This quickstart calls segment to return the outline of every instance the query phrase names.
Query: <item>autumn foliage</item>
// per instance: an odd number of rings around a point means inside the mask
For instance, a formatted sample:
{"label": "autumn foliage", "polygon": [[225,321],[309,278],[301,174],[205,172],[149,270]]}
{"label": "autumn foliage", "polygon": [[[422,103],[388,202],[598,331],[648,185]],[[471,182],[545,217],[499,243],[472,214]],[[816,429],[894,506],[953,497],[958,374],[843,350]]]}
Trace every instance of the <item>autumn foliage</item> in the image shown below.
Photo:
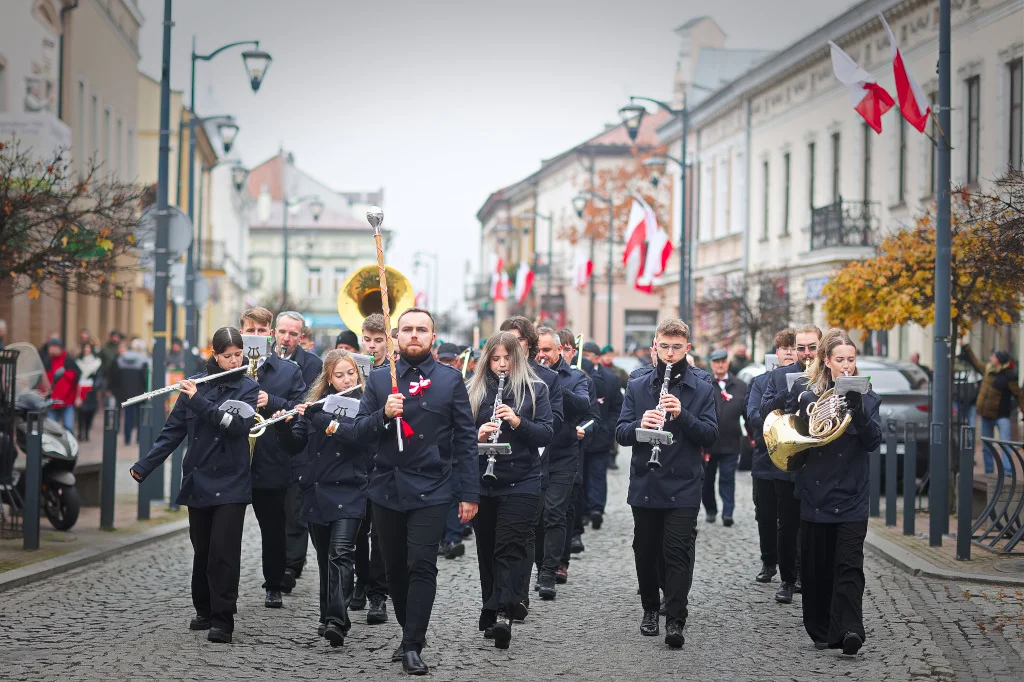
{"label": "autumn foliage", "polygon": [[109,286],[116,273],[126,268],[120,258],[134,249],[134,231],[144,191],[138,186],[100,178],[97,165],[91,163],[84,178],[76,179],[62,153],[43,159],[16,144],[0,142],[0,281],[9,281],[13,294],[26,293],[31,298],[37,298],[48,283],[60,284],[69,290],[87,294],[118,293],[118,288]]}
{"label": "autumn foliage", "polygon": [[[951,311],[954,328],[959,336],[980,322],[1001,325],[1021,320],[1024,300],[1024,176],[1016,172],[997,182],[994,191],[988,195],[960,190],[954,194],[952,204]],[[883,241],[875,258],[850,262],[837,272],[822,291],[826,295],[825,310],[829,324],[847,329],[880,330],[908,324],[927,325],[934,321],[935,216],[932,212],[919,218],[913,227],[892,234]]]}

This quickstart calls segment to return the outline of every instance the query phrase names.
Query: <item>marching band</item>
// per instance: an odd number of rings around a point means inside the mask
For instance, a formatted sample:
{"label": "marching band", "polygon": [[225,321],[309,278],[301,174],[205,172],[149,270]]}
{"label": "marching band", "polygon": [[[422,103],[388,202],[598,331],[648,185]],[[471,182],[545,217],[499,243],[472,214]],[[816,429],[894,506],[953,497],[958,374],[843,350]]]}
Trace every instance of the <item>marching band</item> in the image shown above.
{"label": "marching band", "polygon": [[475,371],[468,372],[470,356],[446,345],[437,359],[434,317],[425,309],[399,304],[392,330],[382,250],[379,243],[380,308],[320,360],[300,347],[301,314],[254,308],[243,313],[239,328],[223,327],[213,336],[213,353],[202,372],[176,385],[179,396],[152,450],[131,467],[131,475],[141,482],[188,438],[179,503],[187,506],[195,558],[191,586],[195,615],[188,626],[213,642],[231,643],[236,610],[245,508],[251,503],[261,530],[265,606],[279,609],[303,570],[307,534],[315,549],[319,579],[319,636],[342,647],[352,625],[351,613],[369,605],[367,624],[386,624],[388,595],[403,636],[391,659],[416,676],[430,671],[422,656],[437,587],[437,561],[450,520],[475,532],[481,596],[478,629],[501,650],[511,647],[514,624],[528,620],[531,591],[548,602],[567,581],[571,555],[584,550],[580,534],[585,521],[598,530],[603,522],[606,471],[617,445],[632,449],[627,500],[633,516],[633,544],[643,636],[658,637],[665,616],[664,643],[671,649],[683,648],[696,556],[697,519],[710,460],[732,456],[720,443],[730,414],[742,414],[755,449],[752,478],[763,565],[755,581],[769,583],[780,568],[783,581],[775,600],[786,605],[802,591],[803,624],[815,647],[857,654],[865,640],[861,603],[864,589],[863,547],[867,526],[867,456],[881,441],[878,397],[856,369],[857,348],[845,331],[808,328],[780,330],[765,372],[742,391],[732,389],[725,366],[713,377],[692,364],[690,327],[677,317],[661,320],[653,337],[650,365],[633,371],[623,391],[616,375],[600,366],[601,348],[566,329],[539,327],[524,317],[507,318],[483,345]]}

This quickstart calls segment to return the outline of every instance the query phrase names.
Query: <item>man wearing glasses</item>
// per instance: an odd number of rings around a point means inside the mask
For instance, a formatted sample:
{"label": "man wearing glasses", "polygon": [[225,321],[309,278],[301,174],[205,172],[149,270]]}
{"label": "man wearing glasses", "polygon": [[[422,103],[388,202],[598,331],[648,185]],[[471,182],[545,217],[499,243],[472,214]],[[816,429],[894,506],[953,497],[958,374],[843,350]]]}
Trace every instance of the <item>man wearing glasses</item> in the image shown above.
{"label": "man wearing glasses", "polygon": [[[682,648],[695,555],[696,520],[701,500],[703,469],[702,448],[710,448],[719,436],[713,386],[696,377],[685,357],[690,348],[688,326],[681,320],[674,318],[659,323],[655,339],[657,358],[656,368],[631,380],[627,387],[622,410],[616,426],[616,440],[621,446],[632,447],[631,473],[627,499],[634,517],[633,547],[643,612],[640,630],[643,636],[657,636],[659,632],[659,558],[663,556],[666,621],[665,643],[672,648]],[[652,444],[637,442],[637,428],[665,430],[672,435],[672,444],[661,446],[660,467],[648,468],[652,453]]]}
{"label": "man wearing glasses", "polygon": [[818,344],[822,335],[821,329],[813,325],[807,325],[796,330],[796,346],[797,362],[791,365],[775,369],[772,373],[770,379],[765,387],[760,406],[760,413],[763,419],[773,411],[784,407],[789,388],[786,376],[793,373],[801,373],[805,371],[817,354]]}

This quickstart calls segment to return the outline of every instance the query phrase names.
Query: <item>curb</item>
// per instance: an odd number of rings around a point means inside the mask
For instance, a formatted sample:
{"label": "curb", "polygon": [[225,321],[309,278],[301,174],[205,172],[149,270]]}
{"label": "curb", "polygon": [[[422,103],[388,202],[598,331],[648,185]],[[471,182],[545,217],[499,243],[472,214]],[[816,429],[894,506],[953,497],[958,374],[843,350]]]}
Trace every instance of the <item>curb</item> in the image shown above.
{"label": "curb", "polygon": [[1006,586],[1024,587],[1024,578],[1018,577],[1006,573],[1005,577],[995,575],[950,571],[938,567],[914,553],[901,547],[879,536],[869,529],[864,544],[875,554],[911,575],[936,579]]}
{"label": "curb", "polygon": [[165,539],[173,537],[188,530],[188,519],[165,524],[136,535],[124,537],[98,548],[87,548],[64,555],[8,571],[0,575],[0,593],[49,578],[56,575],[93,563],[100,562],[124,551],[135,549]]}

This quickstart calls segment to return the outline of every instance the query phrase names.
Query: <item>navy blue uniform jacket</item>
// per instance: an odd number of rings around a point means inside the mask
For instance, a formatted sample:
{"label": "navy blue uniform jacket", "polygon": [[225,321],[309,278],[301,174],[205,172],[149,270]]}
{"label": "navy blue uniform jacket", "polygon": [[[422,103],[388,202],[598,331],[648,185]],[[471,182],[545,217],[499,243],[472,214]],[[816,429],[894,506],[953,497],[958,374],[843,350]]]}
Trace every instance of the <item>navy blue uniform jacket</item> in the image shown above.
{"label": "navy blue uniform jacket", "polygon": [[594,407],[596,403],[596,392],[593,388],[593,383],[584,373],[569,366],[562,358],[551,368],[557,372],[559,384],[562,390],[563,409],[564,413],[561,427],[555,434],[550,445],[545,451],[548,472],[578,471],[581,444],[576,434],[576,427],[591,419],[595,419],[595,423],[591,428],[600,427],[600,416]]}
{"label": "navy blue uniform jacket", "polygon": [[[182,463],[182,485],[175,504],[201,508],[234,503],[248,504],[251,500],[250,461],[248,434],[255,421],[253,417],[243,419],[236,414],[227,429],[220,426],[224,413],[218,409],[226,400],[239,400],[256,408],[259,388],[258,383],[241,373],[197,385],[197,393],[192,398],[180,393],[162,431],[148,454],[132,466],[143,480],[188,438],[189,445]],[[190,378],[196,379],[208,375],[205,371]]]}
{"label": "navy blue uniform jacket", "polygon": [[[541,380],[534,383],[535,404],[531,404],[528,392],[524,397],[523,406],[516,406],[511,388],[506,386],[503,395],[503,403],[511,407],[520,418],[520,425],[514,430],[508,422],[502,421],[498,442],[511,444],[512,452],[510,456],[498,455],[494,470],[497,480],[491,484],[481,479],[480,492],[482,496],[495,497],[511,494],[539,493],[541,489],[541,459],[538,451],[549,444],[553,437],[552,418],[547,385]],[[478,411],[476,421],[477,429],[490,420],[497,391],[497,380],[488,372],[488,391]],[[478,477],[486,471],[487,458],[480,456]]]}
{"label": "navy blue uniform jacket", "polygon": [[539,378],[544,381],[548,388],[548,394],[552,415],[552,428],[554,433],[558,433],[561,427],[564,416],[564,409],[561,386],[559,382],[558,373],[546,366],[540,365],[534,360],[530,360],[530,367]]}
{"label": "navy blue uniform jacket", "polygon": [[745,408],[745,416],[748,429],[754,438],[755,445],[752,456],[752,478],[767,480],[783,480],[794,481],[796,474],[792,472],[784,472],[773,464],[768,454],[763,434],[763,425],[764,421],[761,410],[761,403],[764,390],[771,378],[770,373],[764,373],[754,378],[749,387]]}
{"label": "navy blue uniform jacket", "polygon": [[[262,417],[268,419],[276,412],[282,410],[290,410],[303,400],[306,388],[299,366],[292,362],[270,354],[258,371],[259,388],[268,394],[268,404],[259,411]],[[268,428],[266,432],[257,439],[252,461],[252,487],[258,489],[276,489],[287,488],[292,484],[291,455],[280,446],[277,429]]]}
{"label": "navy blue uniform jacket", "polygon": [[661,448],[660,457],[661,469],[651,470],[646,466],[651,454],[651,444],[637,442],[635,433],[645,412],[656,408],[659,402],[662,384],[654,371],[644,373],[627,385],[624,403],[616,428],[616,440],[620,445],[632,447],[630,479],[627,501],[631,506],[650,508],[698,508],[701,501],[703,470],[702,448],[710,448],[718,436],[717,418],[712,386],[696,377],[692,367],[687,366],[683,375],[670,384],[669,392],[680,400],[682,410],[677,418],[667,421],[664,428],[673,434],[673,445]]}
{"label": "navy blue uniform jacket", "polygon": [[803,373],[806,369],[798,362],[793,364],[777,368],[771,372],[763,390],[760,406],[761,414],[766,416],[775,410],[785,408],[789,390],[786,375],[796,373]]}
{"label": "navy blue uniform jacket", "polygon": [[340,519],[364,517],[367,499],[369,454],[364,444],[357,438],[354,417],[339,418],[340,426],[333,435],[327,435],[326,431],[334,416],[324,412],[320,404],[308,407],[305,415],[297,418],[294,423],[282,422],[276,425],[282,446],[291,453],[308,455],[308,468],[299,483],[300,501],[300,518],[309,523],[325,525]]}
{"label": "navy blue uniform jacket", "polygon": [[[301,346],[297,346],[295,352],[289,360],[299,367],[307,391],[312,387],[322,371],[323,361],[315,355],[304,350]],[[301,452],[291,458],[291,467],[292,483],[299,482],[308,468],[309,462],[305,452]],[[289,425],[295,424],[292,421]]]}
{"label": "navy blue uniform jacket", "polygon": [[601,418],[599,423],[595,423],[588,431],[593,431],[593,435],[584,442],[586,452],[603,453],[608,453],[613,451],[615,447],[615,428],[618,417],[621,412],[623,397],[619,385],[618,377],[610,370],[598,364],[590,377],[594,383],[598,402],[597,408]]}
{"label": "navy blue uniform jacket", "polygon": [[[404,452],[398,452],[394,420],[384,418],[384,406],[391,389],[390,370],[386,367],[375,369],[369,376],[356,421],[358,436],[376,450],[375,465],[370,474],[369,497],[375,503],[393,510],[404,511],[453,502],[453,490],[459,490],[458,501],[477,503],[479,498],[478,461],[476,431],[466,388],[459,371],[428,357],[415,367],[401,358],[396,364],[399,391],[405,396],[403,418],[414,430],[413,436],[404,440]],[[410,384],[422,378],[430,379],[430,387],[414,396],[410,395]]]}
{"label": "navy blue uniform jacket", "polygon": [[[797,487],[801,493],[801,520],[818,523],[837,523],[867,521],[869,508],[868,490],[869,486],[869,453],[878,448],[883,438],[879,413],[880,397],[872,390],[862,397],[861,405],[851,411],[852,422],[838,439],[824,447],[809,450],[805,465],[797,473]],[[801,377],[786,398],[786,411],[806,418],[806,408],[815,398],[813,393],[807,390],[807,378]]]}

